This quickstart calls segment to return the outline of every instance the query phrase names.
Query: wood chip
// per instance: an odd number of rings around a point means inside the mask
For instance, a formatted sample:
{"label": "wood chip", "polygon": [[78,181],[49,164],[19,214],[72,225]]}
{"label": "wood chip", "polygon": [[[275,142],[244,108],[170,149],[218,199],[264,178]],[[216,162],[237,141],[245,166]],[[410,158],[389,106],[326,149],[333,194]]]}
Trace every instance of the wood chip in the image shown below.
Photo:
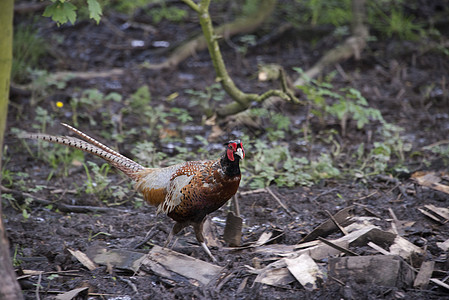
{"label": "wood chip", "polygon": [[[333,232],[338,229],[333,220],[329,219],[321,224],[305,237],[301,242],[308,242],[316,239],[318,236],[325,237]],[[353,206],[351,206],[346,208],[339,211],[333,216],[335,221],[342,226],[347,226],[351,218],[351,211],[353,210]]]}
{"label": "wood chip", "polygon": [[155,245],[148,254],[125,250],[117,249],[109,250],[99,247],[89,249],[88,253],[92,260],[99,264],[105,265],[109,264],[116,268],[130,270],[136,272],[140,272],[143,266],[145,270],[149,270],[158,275],[165,278],[176,281],[181,281],[184,277],[184,281],[196,285],[206,285],[219,276],[223,268],[219,266],[164,248]]}
{"label": "wood chip", "polygon": [[88,297],[88,287],[83,287],[81,288],[77,288],[67,292],[60,294],[59,294],[54,298],[58,300],[63,300],[82,299],[87,299]]}
{"label": "wood chip", "polygon": [[308,254],[303,254],[296,258],[292,259],[286,259],[287,268],[303,287],[308,290],[312,290],[317,289],[317,282],[322,281],[324,277],[324,274],[320,270],[318,266],[312,258]]}
{"label": "wood chip", "polygon": [[421,265],[420,269],[415,279],[414,284],[413,283],[414,288],[426,289],[433,272],[435,263],[434,261],[426,261],[421,264]]}
{"label": "wood chip", "polygon": [[439,183],[441,181],[441,177],[437,175],[437,174],[433,172],[425,173],[422,172],[418,173],[419,172],[412,174],[412,179],[420,185],[431,188],[438,191],[448,194],[449,194],[449,186]]}
{"label": "wood chip", "polygon": [[220,274],[223,269],[222,267],[197,259],[191,257],[168,249],[157,246],[154,246],[141,264],[151,267],[155,264],[161,266],[170,271],[178,274],[187,278],[197,280],[200,284],[206,285]]}
{"label": "wood chip", "polygon": [[236,292],[236,295],[240,294],[244,289],[246,287],[247,283],[249,277],[245,277],[239,285],[239,286]]}
{"label": "wood chip", "polygon": [[281,259],[269,264],[262,269],[257,276],[254,282],[257,283],[261,283],[269,285],[282,287],[295,281],[295,279],[292,274],[288,271],[287,266],[285,259]]}
{"label": "wood chip", "polygon": [[69,252],[81,263],[87,268],[91,271],[95,270],[97,267],[97,265],[84,253],[78,250],[74,250],[68,249]]}
{"label": "wood chip", "polygon": [[[309,255],[312,258],[316,260],[320,260],[331,257],[339,255],[342,253],[340,249],[336,249],[335,247],[327,245],[323,243],[320,243],[319,245],[306,249],[301,249],[303,250],[296,251],[294,256],[299,256],[305,254]],[[347,248],[349,244],[348,241],[342,240],[336,240],[332,241],[333,244],[343,248]]]}
{"label": "wood chip", "polygon": [[436,243],[438,247],[444,251],[448,251],[449,249],[449,239],[443,242],[438,242]]}
{"label": "wood chip", "polygon": [[449,290],[449,285],[440,280],[435,278],[432,278],[429,280],[436,284],[440,286]]}
{"label": "wood chip", "polygon": [[273,269],[267,270],[257,276],[255,282],[257,282],[265,284],[274,286],[283,287],[295,281],[295,279],[292,274],[291,274],[287,268],[276,268],[278,269]]}
{"label": "wood chip", "polygon": [[255,243],[254,246],[257,247],[265,244],[269,241],[273,234],[273,232],[268,232],[264,231],[259,238]]}
{"label": "wood chip", "polygon": [[442,224],[444,224],[444,223],[441,219],[436,216],[435,216],[431,213],[423,209],[419,208],[418,209],[419,211],[426,216],[433,220]]}
{"label": "wood chip", "polygon": [[[357,256],[360,255],[346,248],[336,244],[335,242],[329,241],[325,239],[320,237],[319,240],[323,242],[325,244],[347,255],[352,256]],[[348,242],[347,244],[349,244]]]}
{"label": "wood chip", "polygon": [[410,242],[404,238],[400,236],[397,236],[394,241],[394,243],[390,246],[389,251],[390,253],[394,255],[398,255],[405,259],[407,259],[414,253],[420,254],[424,254],[424,250]]}
{"label": "wood chip", "polygon": [[436,215],[444,219],[444,223],[445,222],[449,221],[449,208],[437,207],[433,205],[425,205],[424,207],[435,214]]}
{"label": "wood chip", "polygon": [[410,287],[414,280],[414,270],[409,266],[398,256],[384,255],[376,255],[374,256],[358,256],[331,258],[329,261],[329,275],[336,278],[341,281],[346,283],[348,281],[353,280],[358,283],[363,284],[371,284],[383,286]]}
{"label": "wood chip", "polygon": [[229,212],[226,219],[226,225],[224,231],[223,238],[228,245],[232,247],[236,247],[241,246],[242,228],[243,220],[241,217],[234,215],[234,213],[233,212]]}

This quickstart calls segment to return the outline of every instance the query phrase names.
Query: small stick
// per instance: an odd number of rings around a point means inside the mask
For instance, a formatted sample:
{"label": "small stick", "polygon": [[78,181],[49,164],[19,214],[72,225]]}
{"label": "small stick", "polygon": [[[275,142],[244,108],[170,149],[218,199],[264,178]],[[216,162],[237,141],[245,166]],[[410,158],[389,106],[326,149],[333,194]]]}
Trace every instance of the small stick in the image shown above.
{"label": "small stick", "polygon": [[338,245],[321,237],[318,237],[318,240],[322,241],[323,243],[340,251],[350,256],[360,256],[360,255],[344,247]]}
{"label": "small stick", "polygon": [[318,204],[317,201],[319,198],[323,196],[331,193],[337,190],[338,189],[335,188],[331,189],[327,191],[323,192],[319,194],[313,198],[310,199],[311,202],[315,204]]}
{"label": "small stick", "polygon": [[370,246],[370,247],[384,255],[391,255],[391,253],[386,250],[382,248],[376,244],[372,242],[368,242],[368,244],[366,245]]}
{"label": "small stick", "polygon": [[263,189],[258,189],[247,191],[239,192],[240,195],[249,195],[259,193],[267,192],[266,189],[262,188]]}
{"label": "small stick", "polygon": [[393,220],[392,224],[390,225],[392,225],[392,229],[395,234],[398,234],[398,230],[397,225],[399,222],[399,221],[394,212],[391,208],[388,208],[388,210]]}
{"label": "small stick", "polygon": [[40,288],[42,276],[42,273],[39,273],[38,280],[36,286],[35,295],[36,293],[36,299],[39,300],[40,300],[39,290]]}
{"label": "small stick", "polygon": [[265,190],[275,199],[286,212],[288,215],[292,216],[292,215],[288,208],[281,200],[281,199],[274,194],[269,187],[266,187]]}
{"label": "small stick", "polygon": [[330,218],[337,227],[344,235],[348,235],[348,233],[338,222],[331,213],[327,210],[324,211],[329,215]]}

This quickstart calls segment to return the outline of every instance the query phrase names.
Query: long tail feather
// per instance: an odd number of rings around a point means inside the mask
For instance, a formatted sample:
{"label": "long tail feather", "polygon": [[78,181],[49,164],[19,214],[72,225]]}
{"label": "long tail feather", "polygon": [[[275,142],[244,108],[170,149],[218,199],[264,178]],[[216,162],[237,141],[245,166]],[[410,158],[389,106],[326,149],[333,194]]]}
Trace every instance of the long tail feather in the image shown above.
{"label": "long tail feather", "polygon": [[84,133],[77,129],[65,123],[60,124],[64,126],[73,132],[78,135],[91,144],[105,151],[120,157],[133,163],[135,162],[131,160],[121,154],[98,141]]}
{"label": "long tail feather", "polygon": [[65,145],[76,148],[95,155],[104,159],[133,179],[137,179],[137,173],[145,168],[144,167],[128,158],[113,150],[78,130],[68,125],[64,125],[91,143],[73,137],[63,136],[55,136],[44,134],[34,134],[30,133],[22,134],[18,137],[25,138],[36,139]]}

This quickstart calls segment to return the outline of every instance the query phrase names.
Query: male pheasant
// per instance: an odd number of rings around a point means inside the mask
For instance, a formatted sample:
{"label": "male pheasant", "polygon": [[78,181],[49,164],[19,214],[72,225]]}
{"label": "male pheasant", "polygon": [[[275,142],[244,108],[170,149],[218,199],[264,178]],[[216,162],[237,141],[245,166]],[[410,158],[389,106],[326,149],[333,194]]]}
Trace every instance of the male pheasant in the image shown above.
{"label": "male pheasant", "polygon": [[21,137],[42,140],[67,145],[101,157],[120,170],[135,181],[135,189],[143,194],[144,199],[150,204],[157,207],[157,212],[165,213],[176,222],[170,233],[165,246],[169,244],[173,236],[189,225],[193,226],[196,238],[212,260],[216,260],[206,245],[203,234],[203,225],[206,215],[216,210],[225,204],[237,191],[241,177],[239,162],[245,155],[241,140],[235,140],[225,143],[226,151],[218,160],[191,161],[163,168],[146,168],[130,159],[113,150],[75,128],[63,123],[63,125],[85,140],[66,136],[55,136],[44,134],[26,134]]}

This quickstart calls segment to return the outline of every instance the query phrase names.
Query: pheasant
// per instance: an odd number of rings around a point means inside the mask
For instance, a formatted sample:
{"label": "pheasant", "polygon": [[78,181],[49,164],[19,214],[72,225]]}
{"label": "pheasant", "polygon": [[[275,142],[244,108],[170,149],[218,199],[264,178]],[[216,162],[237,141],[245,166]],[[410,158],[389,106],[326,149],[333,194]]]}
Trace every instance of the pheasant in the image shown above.
{"label": "pheasant", "polygon": [[163,168],[146,168],[106,146],[84,133],[69,125],[63,123],[61,124],[85,140],[67,136],[55,136],[44,134],[34,134],[30,133],[22,135],[23,138],[39,139],[45,141],[67,145],[101,157],[135,181],[135,189],[143,194],[145,201],[157,207],[157,212],[166,214],[176,222],[173,227],[168,237],[165,247],[169,244],[174,236],[187,226],[192,225],[198,242],[214,262],[216,261],[206,244],[203,234],[203,225],[206,215],[220,208],[237,192],[241,177],[239,162],[245,155],[242,143],[239,139],[224,143],[226,149],[223,155],[218,160],[190,161]]}

